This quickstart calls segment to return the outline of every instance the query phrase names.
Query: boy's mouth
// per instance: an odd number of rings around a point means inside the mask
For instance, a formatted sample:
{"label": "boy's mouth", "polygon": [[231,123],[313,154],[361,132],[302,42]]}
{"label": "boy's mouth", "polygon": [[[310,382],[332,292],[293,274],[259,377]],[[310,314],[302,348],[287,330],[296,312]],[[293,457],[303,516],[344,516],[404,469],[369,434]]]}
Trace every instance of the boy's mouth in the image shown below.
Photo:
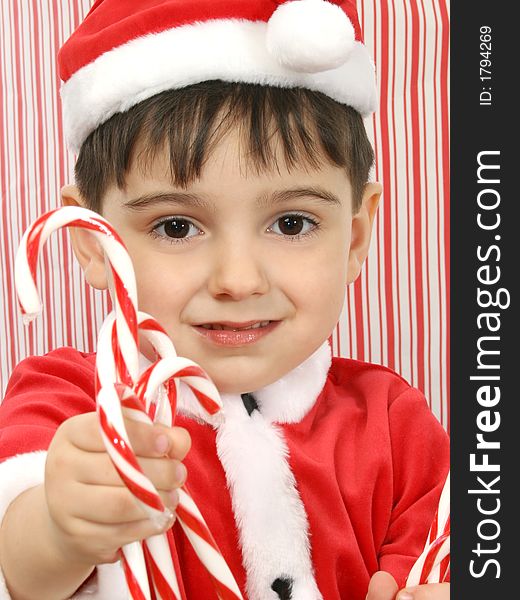
{"label": "boy's mouth", "polygon": [[202,323],[194,326],[195,330],[206,340],[218,346],[242,346],[252,344],[256,342],[271,332],[279,325],[281,321],[265,320],[260,321],[259,320],[246,322],[218,322]]}
{"label": "boy's mouth", "polygon": [[210,330],[240,331],[244,331],[252,329],[256,329],[268,326],[272,322],[268,320],[263,321],[256,321],[244,323],[225,322],[207,323],[200,324],[199,327]]}

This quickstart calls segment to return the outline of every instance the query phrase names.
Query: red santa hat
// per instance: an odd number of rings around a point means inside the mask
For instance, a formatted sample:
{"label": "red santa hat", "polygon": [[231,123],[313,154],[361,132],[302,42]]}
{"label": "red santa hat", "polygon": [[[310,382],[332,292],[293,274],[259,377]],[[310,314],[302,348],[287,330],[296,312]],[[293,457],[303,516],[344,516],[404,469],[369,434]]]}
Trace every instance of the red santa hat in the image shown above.
{"label": "red santa hat", "polygon": [[354,108],[365,117],[375,109],[377,100],[374,66],[362,39],[354,0],[97,0],[79,27],[61,48],[58,58],[61,80],[65,134],[70,148],[76,151],[91,132],[117,112],[123,112],[145,99],[168,89],[181,88],[201,81],[218,79],[231,82],[243,82],[284,87],[302,87],[323,93]]}

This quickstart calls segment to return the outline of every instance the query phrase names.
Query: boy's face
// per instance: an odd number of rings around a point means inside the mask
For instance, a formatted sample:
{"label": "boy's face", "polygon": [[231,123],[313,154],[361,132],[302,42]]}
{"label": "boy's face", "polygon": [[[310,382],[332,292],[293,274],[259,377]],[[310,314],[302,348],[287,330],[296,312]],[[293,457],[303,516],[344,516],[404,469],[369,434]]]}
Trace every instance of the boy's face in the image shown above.
{"label": "boy's face", "polygon": [[[124,191],[112,185],[103,200],[103,216],[110,221],[123,238],[134,264],[138,286],[139,309],[153,315],[171,336],[178,354],[192,359],[207,371],[222,393],[242,393],[256,390],[275,381],[309,357],[330,335],[340,315],[345,295],[345,286],[356,278],[367,251],[371,226],[380,192],[378,184],[368,184],[361,210],[353,217],[350,185],[346,172],[325,162],[319,171],[296,167],[289,171],[280,156],[279,168],[259,173],[246,168],[238,137],[230,133],[218,145],[204,169],[201,177],[185,189],[173,186],[170,176],[167,153],[158,156],[146,173],[135,163],[129,171]],[[76,231],[74,237],[75,250],[90,282],[97,288],[106,286],[102,257],[85,232]],[[64,203],[73,203],[76,189],[64,188]]]}

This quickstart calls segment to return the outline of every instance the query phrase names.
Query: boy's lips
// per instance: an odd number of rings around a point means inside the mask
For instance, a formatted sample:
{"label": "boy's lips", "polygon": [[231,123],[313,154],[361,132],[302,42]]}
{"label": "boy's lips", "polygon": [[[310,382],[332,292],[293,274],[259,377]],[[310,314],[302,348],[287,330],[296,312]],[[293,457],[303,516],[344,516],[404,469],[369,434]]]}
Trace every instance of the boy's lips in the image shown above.
{"label": "boy's lips", "polygon": [[197,332],[212,342],[218,345],[235,346],[250,344],[270,333],[281,321],[267,320],[253,320],[255,321],[239,322],[223,321],[202,323],[194,326]]}

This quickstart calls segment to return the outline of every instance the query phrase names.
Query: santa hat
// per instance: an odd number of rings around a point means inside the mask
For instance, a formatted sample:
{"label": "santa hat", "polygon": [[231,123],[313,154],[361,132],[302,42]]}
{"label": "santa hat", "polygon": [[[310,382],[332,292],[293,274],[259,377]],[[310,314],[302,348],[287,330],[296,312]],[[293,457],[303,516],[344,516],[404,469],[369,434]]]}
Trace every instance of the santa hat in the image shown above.
{"label": "santa hat", "polygon": [[374,66],[362,39],[354,0],[97,0],[84,20],[60,50],[58,58],[61,79],[65,135],[70,148],[77,151],[90,133],[114,114],[125,111],[145,99],[165,90],[179,88],[207,80],[253,83],[283,87],[301,87],[321,92],[337,101],[351,106],[365,117],[375,109],[377,100]]}

